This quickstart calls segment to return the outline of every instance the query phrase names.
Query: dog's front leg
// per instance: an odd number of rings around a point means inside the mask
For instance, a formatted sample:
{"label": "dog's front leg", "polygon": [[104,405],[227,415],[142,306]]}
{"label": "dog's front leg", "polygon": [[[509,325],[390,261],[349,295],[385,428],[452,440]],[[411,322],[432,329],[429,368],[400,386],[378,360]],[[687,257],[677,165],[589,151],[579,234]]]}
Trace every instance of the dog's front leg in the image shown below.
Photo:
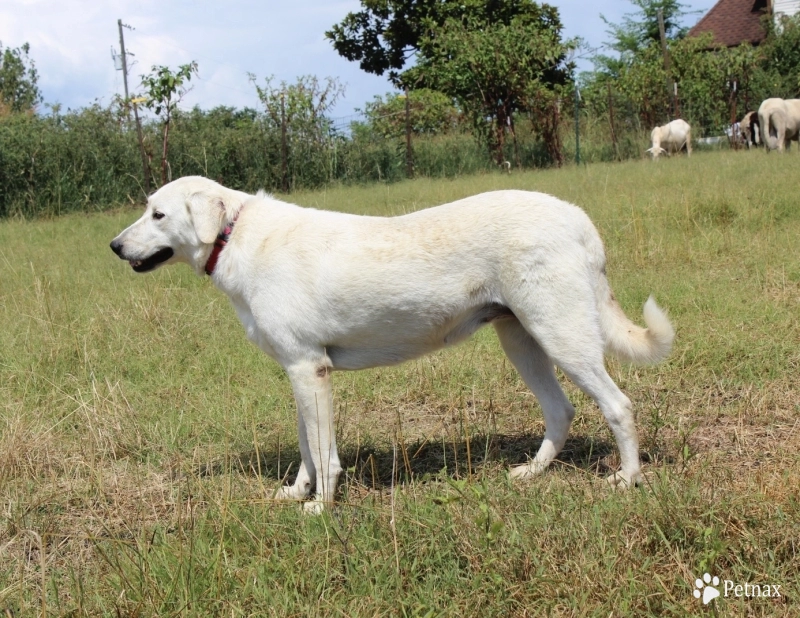
{"label": "dog's front leg", "polygon": [[316,477],[316,471],[313,465],[307,435],[305,422],[298,406],[297,416],[299,448],[301,456],[301,461],[297,475],[294,484],[281,487],[277,495],[277,499],[288,500],[302,500],[308,497],[315,483]]}
{"label": "dog's front leg", "polygon": [[324,362],[310,362],[305,361],[290,365],[286,368],[292,385],[298,409],[298,420],[301,455],[303,460],[297,481],[309,482],[316,476],[316,493],[313,501],[307,503],[305,509],[309,512],[318,513],[324,508],[324,504],[332,502],[339,474],[342,470],[336,445],[330,370],[330,366]]}

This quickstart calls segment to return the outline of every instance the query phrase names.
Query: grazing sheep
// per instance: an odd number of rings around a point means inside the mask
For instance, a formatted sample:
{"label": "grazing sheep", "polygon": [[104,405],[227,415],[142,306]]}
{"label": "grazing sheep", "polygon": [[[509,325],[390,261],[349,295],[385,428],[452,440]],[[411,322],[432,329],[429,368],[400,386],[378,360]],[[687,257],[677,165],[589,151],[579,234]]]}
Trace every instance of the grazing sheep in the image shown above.
{"label": "grazing sheep", "polygon": [[771,98],[763,101],[758,111],[758,117],[762,142],[768,152],[775,149],[781,152],[789,147],[792,140],[797,141],[800,137],[800,99],[789,99]]}
{"label": "grazing sheep", "polygon": [[681,119],[677,119],[665,125],[654,128],[651,133],[651,148],[647,150],[652,156],[653,160],[657,160],[661,153],[669,155],[672,152],[680,152],[685,145],[687,151],[687,155],[691,156],[691,127],[687,122]]}
{"label": "grazing sheep", "polygon": [[748,111],[739,123],[740,133],[748,149],[761,143],[760,136],[760,132],[758,116],[757,112],[753,111]]}

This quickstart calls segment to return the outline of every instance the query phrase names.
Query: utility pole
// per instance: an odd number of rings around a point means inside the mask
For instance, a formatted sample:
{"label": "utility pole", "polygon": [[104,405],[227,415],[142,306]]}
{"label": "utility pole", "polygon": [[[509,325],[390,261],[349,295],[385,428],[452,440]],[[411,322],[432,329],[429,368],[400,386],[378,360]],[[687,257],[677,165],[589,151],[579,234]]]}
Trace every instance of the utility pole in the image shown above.
{"label": "utility pole", "polygon": [[677,108],[677,98],[675,94],[675,88],[672,81],[671,74],[670,60],[668,51],[663,14],[663,9],[658,9],[658,20],[660,37],[665,70],[667,76],[666,80],[666,84],[668,95],[671,99],[671,112],[676,116],[678,115]]}
{"label": "utility pole", "polygon": [[127,64],[126,53],[124,44],[123,25],[121,19],[118,19],[118,25],[120,44],[122,69],[126,106],[126,110],[129,99],[129,95],[127,75]]}
{"label": "utility pole", "polygon": [[[150,175],[147,155],[144,146],[143,139],[143,135],[136,102],[132,102],[133,111],[135,120],[140,151],[142,161],[144,182],[144,188],[146,196],[150,194]],[[122,68],[126,107],[130,102],[127,75],[127,57],[124,44],[123,27],[121,19],[118,19],[118,23]]]}

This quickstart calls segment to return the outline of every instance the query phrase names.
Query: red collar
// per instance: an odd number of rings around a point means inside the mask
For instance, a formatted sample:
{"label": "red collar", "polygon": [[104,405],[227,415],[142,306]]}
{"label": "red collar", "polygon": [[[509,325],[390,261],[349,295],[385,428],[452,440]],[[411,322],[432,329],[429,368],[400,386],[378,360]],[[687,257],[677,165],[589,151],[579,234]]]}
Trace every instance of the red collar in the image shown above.
{"label": "red collar", "polygon": [[217,236],[211,253],[205,265],[205,273],[209,276],[213,274],[215,268],[221,252],[227,244],[235,223],[238,219],[239,213],[237,212],[232,222],[227,225],[221,233]]}

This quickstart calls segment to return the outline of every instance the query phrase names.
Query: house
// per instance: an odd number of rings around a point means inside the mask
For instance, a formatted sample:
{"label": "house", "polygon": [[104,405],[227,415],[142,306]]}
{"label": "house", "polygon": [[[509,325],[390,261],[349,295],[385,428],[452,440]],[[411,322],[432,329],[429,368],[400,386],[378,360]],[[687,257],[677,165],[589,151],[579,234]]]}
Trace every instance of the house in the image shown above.
{"label": "house", "polygon": [[743,43],[758,45],[765,39],[766,33],[762,25],[762,15],[771,14],[776,24],[780,23],[781,18],[785,16],[793,16],[800,11],[800,0],[719,0],[699,22],[688,32],[688,36],[697,36],[707,33],[713,34],[715,46],[733,47]]}
{"label": "house", "polygon": [[773,0],[769,3],[772,7],[772,11],[777,24],[782,16],[790,17],[800,12],[800,0]]}

